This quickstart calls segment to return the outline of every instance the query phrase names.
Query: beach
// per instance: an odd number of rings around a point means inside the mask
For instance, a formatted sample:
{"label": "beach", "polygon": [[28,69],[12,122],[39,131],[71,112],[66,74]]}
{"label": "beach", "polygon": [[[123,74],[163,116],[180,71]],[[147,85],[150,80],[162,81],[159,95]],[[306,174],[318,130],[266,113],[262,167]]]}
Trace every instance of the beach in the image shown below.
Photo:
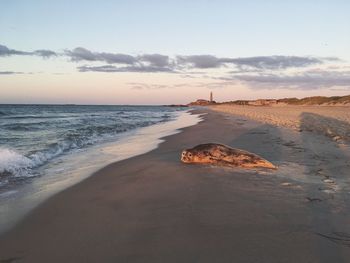
{"label": "beach", "polygon": [[289,105],[265,107],[263,106],[249,106],[227,105],[216,105],[211,107],[214,110],[243,116],[265,123],[281,127],[285,127],[297,130],[302,130],[315,132],[319,134],[322,134],[338,141],[343,140],[350,141],[350,106],[323,106],[307,105],[293,106]]}
{"label": "beach", "polygon": [[[268,108],[270,116],[261,107],[243,108],[202,108],[194,110],[192,114],[203,114],[203,121],[193,126],[182,129],[181,133],[165,137],[159,147],[147,153],[108,165],[83,181],[55,195],[36,208],[12,229],[0,236],[0,262],[269,262],[350,262],[350,212],[349,205],[350,187],[349,183],[350,153],[347,136],[348,119],[346,111],[339,110],[338,115],[323,112],[326,108],[296,112],[277,107]],[[181,150],[206,142],[217,142],[256,153],[278,166],[278,170],[248,170],[201,165],[184,164],[180,162]],[[323,133],[323,123],[335,128]],[[282,111],[293,112],[291,118],[283,117]],[[305,113],[300,123],[300,114]]]}
{"label": "beach", "polygon": [[4,106],[0,105],[3,114],[0,118],[0,186],[0,234],[12,227],[32,209],[51,196],[83,180],[106,165],[148,152],[156,148],[162,141],[162,137],[177,133],[179,129],[196,124],[200,121],[200,116],[191,114],[183,108],[124,106],[80,106],[46,105],[42,106],[24,105],[12,105]]}

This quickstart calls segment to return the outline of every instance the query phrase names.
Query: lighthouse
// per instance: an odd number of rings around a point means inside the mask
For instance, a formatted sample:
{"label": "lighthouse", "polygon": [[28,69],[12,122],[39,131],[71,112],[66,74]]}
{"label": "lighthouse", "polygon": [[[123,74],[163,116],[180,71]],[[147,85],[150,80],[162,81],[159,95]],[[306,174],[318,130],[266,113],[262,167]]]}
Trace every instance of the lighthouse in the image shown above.
{"label": "lighthouse", "polygon": [[212,104],[213,100],[213,92],[210,92],[210,101]]}

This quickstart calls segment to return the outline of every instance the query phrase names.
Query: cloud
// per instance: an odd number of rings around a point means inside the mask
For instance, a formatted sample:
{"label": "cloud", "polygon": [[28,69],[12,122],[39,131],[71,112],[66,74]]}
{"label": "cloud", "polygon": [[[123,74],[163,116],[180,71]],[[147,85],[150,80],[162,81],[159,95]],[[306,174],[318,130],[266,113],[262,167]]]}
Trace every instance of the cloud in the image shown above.
{"label": "cloud", "polygon": [[11,49],[3,45],[0,45],[0,56],[21,55],[35,55],[43,57],[48,57],[60,55],[66,55],[74,62],[87,61],[93,62],[94,61],[104,62],[110,64],[124,64],[128,65],[143,64],[147,63],[148,65],[159,68],[166,67],[175,67],[179,68],[186,67],[202,69],[215,68],[230,65],[234,65],[240,68],[269,69],[285,69],[295,67],[304,67],[317,64],[321,64],[327,61],[340,61],[340,59],[335,57],[327,57],[323,58],[308,56],[261,56],[237,58],[221,57],[217,57],[213,55],[197,55],[183,56],[179,55],[174,58],[170,58],[169,56],[160,54],[143,54],[135,57],[131,55],[119,53],[94,52],[82,47],[78,47],[71,50],[67,50],[62,54],[57,53],[51,50],[43,49],[37,50],[30,52]]}
{"label": "cloud", "polygon": [[195,87],[211,89],[218,89],[227,87],[231,87],[237,85],[239,82],[236,80],[227,80],[223,81],[207,82],[200,82],[192,83],[188,86]]}
{"label": "cloud", "polygon": [[24,72],[20,72],[10,71],[0,71],[0,75],[9,75],[20,74],[24,74]]}
{"label": "cloud", "polygon": [[324,61],[337,61],[340,59],[332,57],[326,58],[321,58],[306,56],[305,57],[299,56],[261,56],[240,58],[218,57],[211,55],[193,55],[191,56],[177,56],[176,59],[178,65],[187,66],[193,68],[207,69],[210,68],[216,68],[231,65],[229,64],[236,66],[239,70],[239,72],[245,71],[260,70],[275,70],[291,68],[306,67],[311,65],[320,64],[324,63]]}
{"label": "cloud", "polygon": [[78,47],[72,50],[66,50],[64,54],[71,58],[72,61],[77,61],[75,62],[84,61],[100,61],[105,62],[111,64],[127,64],[131,65],[137,62],[136,58],[130,55],[122,54],[117,53],[93,52],[87,49],[80,47]]}
{"label": "cloud", "polygon": [[230,59],[223,59],[222,61],[226,63],[232,63],[240,67],[245,67],[259,69],[266,69],[270,70],[283,69],[291,68],[306,67],[312,65],[318,64],[322,64],[323,60],[319,58],[313,57],[288,56],[287,56],[259,56],[255,57],[238,58]]}
{"label": "cloud", "polygon": [[131,89],[138,90],[148,90],[167,89],[171,89],[184,88],[189,89],[194,88],[198,88],[217,89],[221,88],[232,87],[238,84],[239,82],[235,80],[231,80],[229,81],[225,81],[207,82],[203,82],[181,83],[169,85],[157,84],[149,84],[145,83],[133,82],[125,83],[130,86]]}
{"label": "cloud", "polygon": [[138,90],[143,90],[148,89],[146,90],[151,90],[164,89],[171,88],[173,87],[169,85],[157,84],[151,84],[132,82],[126,83],[131,86],[131,89]]}
{"label": "cloud", "polygon": [[53,51],[49,50],[41,49],[42,50],[37,50],[33,52],[34,55],[41,56],[41,57],[48,58],[53,56],[57,56],[57,53]]}
{"label": "cloud", "polygon": [[38,56],[46,58],[54,56],[57,56],[57,53],[53,51],[49,50],[42,49],[40,50],[36,50],[32,52],[22,51],[11,49],[3,45],[0,45],[0,56],[4,56],[21,55],[26,55]]}
{"label": "cloud", "polygon": [[168,56],[159,54],[146,54],[140,55],[136,57],[130,55],[118,53],[94,52],[84,48],[79,47],[72,50],[66,50],[65,53],[73,61],[79,62],[80,61],[96,61],[105,62],[109,64],[120,64],[133,65],[138,64],[141,66],[151,66],[154,68],[161,68],[170,67],[170,61]]}
{"label": "cloud", "polygon": [[251,88],[256,89],[302,89],[306,90],[327,88],[341,86],[350,88],[350,72],[348,71],[343,72],[334,71],[311,70],[291,75],[279,74],[268,74],[246,75],[236,75],[231,78],[236,79],[248,83]]}
{"label": "cloud", "polygon": [[193,55],[191,56],[177,56],[176,58],[178,66],[179,65],[188,65],[193,68],[199,68],[203,69],[212,68],[216,68],[222,65],[222,62],[220,62],[220,59],[214,56],[210,55]]}
{"label": "cloud", "polygon": [[155,67],[169,67],[170,65],[169,57],[164,55],[158,54],[145,54],[138,57],[139,61],[147,62],[151,65]]}
{"label": "cloud", "polygon": [[97,56],[93,53],[90,51],[86,49],[81,47],[77,47],[71,51],[70,50],[66,50],[65,54],[69,57],[70,57],[72,61],[80,61],[84,60],[89,61],[95,61],[97,60]]}
{"label": "cloud", "polygon": [[100,53],[102,60],[106,61],[106,62],[111,64],[115,63],[120,64],[127,64],[131,65],[135,63],[136,63],[136,59],[133,56],[124,54],[103,53],[102,53]]}
{"label": "cloud", "polygon": [[229,73],[241,75],[244,74],[243,78],[248,78],[245,73],[258,73],[255,75],[248,76],[260,76],[261,79],[265,76],[258,74],[259,73],[265,74],[272,71],[279,71],[281,72],[290,68],[306,68],[310,66],[320,65],[329,62],[337,62],[341,61],[339,58],[333,57],[295,56],[281,56],[283,55],[244,57],[237,58],[231,57],[218,57],[210,54],[200,55],[192,55],[184,56],[180,55],[173,57],[156,53],[152,54],[142,54],[134,56],[132,55],[119,53],[95,52],[82,47],[79,47],[59,53],[46,49],[41,49],[30,52],[12,49],[0,44],[0,56],[22,55],[26,55],[38,56],[44,58],[49,58],[57,56],[66,56],[73,62],[90,62],[90,65],[78,66],[77,69],[81,72],[87,72],[89,71],[100,72],[175,72],[185,74],[182,76],[190,78],[196,71],[200,71],[195,74],[203,74],[210,73],[209,69],[222,68],[226,68]]}
{"label": "cloud", "polygon": [[147,73],[166,72],[171,73],[175,72],[172,68],[164,67],[147,66],[143,65],[129,66],[123,67],[119,67],[111,65],[95,66],[91,66],[83,65],[85,66],[81,66],[77,67],[80,72],[105,72],[109,73],[118,72],[132,72]]}
{"label": "cloud", "polygon": [[169,85],[159,84],[151,84],[136,82],[128,82],[127,85],[131,86],[131,89],[139,90],[143,90],[148,89],[148,90],[165,89],[170,89],[187,87],[191,87],[194,85],[186,83],[181,83]]}
{"label": "cloud", "polygon": [[3,45],[0,45],[0,56],[4,56],[19,55],[31,55],[31,53],[29,52],[20,51],[12,49],[10,49],[7,47]]}

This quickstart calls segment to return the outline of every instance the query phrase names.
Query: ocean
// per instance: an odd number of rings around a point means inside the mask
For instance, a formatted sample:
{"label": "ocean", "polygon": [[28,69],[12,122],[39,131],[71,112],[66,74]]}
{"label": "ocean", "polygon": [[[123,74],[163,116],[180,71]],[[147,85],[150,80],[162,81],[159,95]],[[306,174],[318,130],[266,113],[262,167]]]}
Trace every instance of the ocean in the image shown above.
{"label": "ocean", "polygon": [[162,137],[176,133],[181,128],[193,125],[200,121],[199,116],[190,114],[186,108],[176,107],[150,106],[102,106],[80,105],[0,105],[0,230],[30,209],[51,195],[84,179],[95,171],[110,163],[144,153],[157,147]]}

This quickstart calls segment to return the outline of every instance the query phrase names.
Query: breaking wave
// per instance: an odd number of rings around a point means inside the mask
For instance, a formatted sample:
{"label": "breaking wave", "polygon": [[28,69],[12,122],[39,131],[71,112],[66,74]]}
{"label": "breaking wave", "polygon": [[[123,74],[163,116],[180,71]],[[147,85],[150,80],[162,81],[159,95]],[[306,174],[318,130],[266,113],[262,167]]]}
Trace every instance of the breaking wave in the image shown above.
{"label": "breaking wave", "polygon": [[[55,113],[50,106],[42,106],[40,114],[31,114],[30,108],[24,108],[29,112],[26,114],[21,114],[25,111],[19,106],[20,114],[16,114],[15,107],[11,108],[11,116],[8,120],[2,119],[3,120],[0,124],[0,132],[3,136],[0,137],[0,186],[10,178],[25,178],[38,175],[37,168],[44,165],[54,158],[100,143],[115,139],[118,134],[139,128],[149,126],[158,123],[167,121],[176,116],[166,109],[156,108],[147,109],[131,107],[129,108],[116,106],[115,108],[107,107],[83,107],[73,108],[69,113],[67,109]],[[0,115],[7,115],[8,108],[5,108],[6,111],[1,111]],[[39,111],[37,107],[33,110],[31,111]]]}
{"label": "breaking wave", "polygon": [[27,157],[26,157],[13,150],[5,148],[0,148],[0,177],[3,176],[13,175],[17,176],[21,176],[21,177],[30,175],[30,170],[33,166],[34,162]]}

